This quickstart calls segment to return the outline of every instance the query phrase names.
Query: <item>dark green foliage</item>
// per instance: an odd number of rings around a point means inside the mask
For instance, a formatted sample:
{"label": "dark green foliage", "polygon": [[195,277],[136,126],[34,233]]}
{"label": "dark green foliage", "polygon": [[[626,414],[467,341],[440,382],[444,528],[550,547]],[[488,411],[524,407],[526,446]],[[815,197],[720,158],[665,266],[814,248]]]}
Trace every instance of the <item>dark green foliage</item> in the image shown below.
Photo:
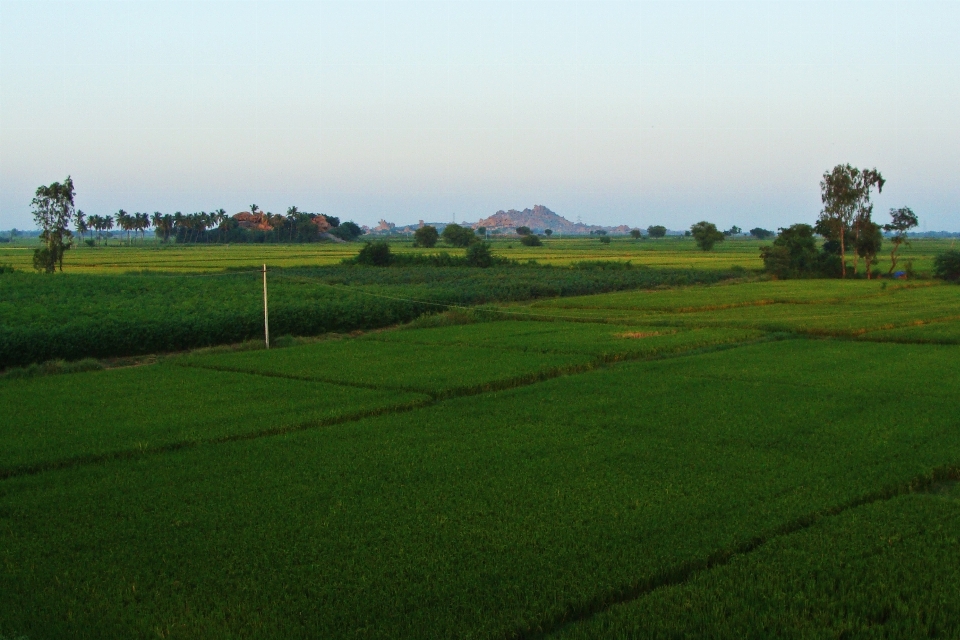
{"label": "dark green foliage", "polygon": [[479,240],[471,228],[465,227],[455,224],[450,224],[445,227],[441,236],[445,242],[456,247],[466,247]]}
{"label": "dark green foliage", "polygon": [[333,228],[328,232],[332,235],[346,241],[351,241],[355,240],[365,233],[364,232],[359,225],[351,221],[346,221]]}
{"label": "dark green foliage", "polygon": [[734,224],[729,230],[723,231],[723,236],[736,236],[742,234],[742,229]]}
{"label": "dark green foliage", "polygon": [[690,232],[694,237],[698,247],[704,251],[710,251],[716,243],[722,241],[726,238],[723,233],[719,231],[715,225],[706,221],[701,221],[691,226]]}
{"label": "dark green foliage", "polygon": [[887,275],[892,275],[895,271],[899,256],[898,252],[901,245],[909,245],[908,234],[909,230],[918,226],[919,222],[917,217],[909,207],[903,207],[899,209],[890,209],[891,222],[883,226],[884,230],[892,234],[891,240],[893,245],[890,256],[891,262]]}
{"label": "dark green foliage", "polygon": [[0,264],[0,275],[7,273],[15,273],[19,271],[11,265],[7,264]]}
{"label": "dark green foliage", "polygon": [[763,240],[768,239],[776,235],[773,231],[772,231],[757,227],[758,228],[751,229],[749,233],[753,237],[757,239]]}
{"label": "dark green foliage", "polygon": [[855,241],[855,249],[859,257],[864,258],[867,277],[869,278],[871,274],[871,268],[878,263],[877,256],[882,246],[883,238],[882,231],[882,227],[870,221],[866,221],[861,224],[860,232]]}
{"label": "dark green foliage", "polygon": [[960,250],[950,250],[935,257],[934,262],[934,273],[937,278],[949,281],[960,282]]}
{"label": "dark green foliage", "polygon": [[[262,290],[259,271],[203,276],[172,276],[164,274],[108,276],[64,274],[55,278],[42,278],[33,274],[9,273],[0,278],[0,368],[58,359],[70,360],[164,352],[243,341],[263,336]],[[610,263],[572,269],[497,265],[484,269],[464,269],[465,258],[450,257],[450,266],[419,266],[376,269],[351,266],[274,270],[269,273],[271,333],[304,336],[382,327],[407,321],[443,309],[435,303],[469,305],[675,285],[718,282],[736,275],[725,271],[622,269]],[[366,295],[362,292],[385,294],[387,298]]]}
{"label": "dark green foliage", "polygon": [[659,225],[652,225],[647,227],[647,232],[650,238],[661,238],[665,237],[667,230],[665,226]]}
{"label": "dark green foliage", "polygon": [[102,370],[103,366],[98,360],[91,358],[86,358],[81,360],[69,362],[61,360],[50,361],[39,364],[34,363],[25,367],[15,367],[7,369],[2,374],[3,378],[10,379],[27,378],[40,376],[66,374]]}
{"label": "dark green foliage", "polygon": [[373,266],[388,266],[391,262],[392,256],[390,247],[388,243],[384,241],[378,241],[374,242],[367,242],[360,251],[354,260],[355,264]]}
{"label": "dark green foliage", "polygon": [[634,269],[639,269],[648,268],[642,265],[638,266],[632,264],[631,261],[600,260],[594,261],[580,261],[572,263],[570,268],[577,269],[602,270],[609,271],[616,271]]}
{"label": "dark green foliage", "polygon": [[642,232],[638,229],[632,229],[630,232],[631,237],[636,240],[642,239]]}
{"label": "dark green foliage", "polygon": [[530,228],[526,226],[521,226],[516,228],[516,233],[521,236],[529,236],[532,232]]}
{"label": "dark green foliage", "polygon": [[439,238],[439,235],[436,228],[430,225],[426,225],[414,231],[414,247],[433,248],[436,244]]}
{"label": "dark green foliage", "polygon": [[483,268],[487,268],[492,266],[496,263],[496,258],[492,253],[490,244],[485,242],[475,242],[468,247],[464,259],[467,266]]}
{"label": "dark green foliage", "polygon": [[56,269],[57,259],[57,254],[47,247],[42,247],[34,250],[33,257],[33,268],[39,273],[54,273]]}
{"label": "dark green foliage", "polygon": [[606,245],[610,244],[611,240],[608,236],[604,235],[599,238],[600,243]]}
{"label": "dark green foliage", "polygon": [[548,238],[552,236],[553,232],[553,230],[551,229],[546,229],[545,228],[544,233]]}
{"label": "dark green foliage", "polygon": [[538,236],[531,234],[523,235],[520,240],[522,245],[530,247],[542,246],[542,242]]}
{"label": "dark green foliage", "polygon": [[795,224],[787,228],[781,228],[779,234],[771,246],[762,247],[760,251],[767,272],[781,278],[809,276],[818,273],[820,265],[813,226],[805,224]]}

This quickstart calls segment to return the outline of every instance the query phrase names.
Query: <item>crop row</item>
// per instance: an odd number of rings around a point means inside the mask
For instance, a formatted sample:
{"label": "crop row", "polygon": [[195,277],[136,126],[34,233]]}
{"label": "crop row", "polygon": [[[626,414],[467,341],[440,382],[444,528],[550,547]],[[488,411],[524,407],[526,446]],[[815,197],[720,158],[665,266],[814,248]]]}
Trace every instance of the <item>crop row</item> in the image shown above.
{"label": "crop row", "polygon": [[[958,462],[957,395],[950,393],[960,359],[936,346],[838,342],[823,370],[822,340],[792,340],[748,346],[727,352],[619,365],[506,391],[456,398],[414,411],[270,437],[199,446],[154,456],[7,479],[0,484],[0,634],[35,637],[131,637],[157,634],[184,637],[469,637],[512,636],[560,628],[567,621],[735,550],[823,514],[895,490]],[[930,363],[928,384],[908,387],[911,403],[875,382],[901,358]],[[732,361],[744,371],[777,373],[777,379],[722,375]],[[813,387],[804,383],[810,370],[820,370],[829,384]]]}

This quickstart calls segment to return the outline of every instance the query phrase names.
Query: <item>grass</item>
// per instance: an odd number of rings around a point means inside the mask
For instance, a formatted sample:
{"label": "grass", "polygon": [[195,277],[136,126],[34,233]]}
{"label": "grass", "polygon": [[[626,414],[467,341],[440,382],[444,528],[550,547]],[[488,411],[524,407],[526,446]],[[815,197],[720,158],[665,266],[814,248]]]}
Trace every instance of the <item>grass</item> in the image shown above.
{"label": "grass", "polygon": [[24,472],[110,456],[127,455],[193,443],[295,428],[422,402],[424,395],[353,388],[327,383],[265,378],[237,373],[200,370],[162,364],[38,378],[0,380],[0,402],[7,410],[7,418],[0,423],[0,478]]}
{"label": "grass", "polygon": [[[231,442],[5,480],[0,492],[0,633],[66,637],[304,637],[358,635],[369,637],[503,637],[561,629],[567,621],[618,603],[627,595],[662,583],[762,540],[772,540],[840,509],[904,490],[958,464],[957,397],[919,391],[911,403],[863,384],[904,346],[844,342],[832,365],[851,374],[844,386],[812,390],[802,382],[803,372],[818,363],[819,341],[787,341],[698,356],[620,365],[506,391],[453,399],[418,410],[267,438]],[[701,372],[731,356],[745,370],[765,371],[773,364],[802,383],[715,378]],[[953,353],[948,355],[942,374],[955,374]],[[910,346],[910,353],[924,355],[935,347]]]}
{"label": "grass", "polygon": [[935,493],[916,493],[865,505],[817,522],[808,529],[773,540],[752,553],[735,557],[727,564],[699,574],[686,583],[655,590],[647,596],[610,609],[582,623],[568,626],[553,638],[643,638],[844,637],[899,638],[956,637],[960,632],[960,623],[955,613],[960,610],[960,567],[955,560],[960,552],[960,511],[955,484]]}

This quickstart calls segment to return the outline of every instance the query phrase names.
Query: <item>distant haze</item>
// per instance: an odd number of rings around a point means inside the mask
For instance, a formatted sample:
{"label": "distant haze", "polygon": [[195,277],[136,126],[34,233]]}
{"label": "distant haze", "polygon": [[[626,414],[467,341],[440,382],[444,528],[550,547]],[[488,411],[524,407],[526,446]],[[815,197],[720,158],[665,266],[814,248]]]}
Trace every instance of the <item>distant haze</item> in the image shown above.
{"label": "distant haze", "polygon": [[267,2],[57,2],[0,0],[0,228],[32,228],[29,203],[36,186],[72,175],[85,212],[246,210],[251,203],[278,213],[292,205],[373,225],[382,217],[400,225],[429,220],[474,220],[540,202],[566,218],[592,224],[683,228],[705,217],[721,226],[772,227],[816,219],[820,174],[839,162],[881,169],[889,184],[875,202],[881,220],[888,208],[910,205],[921,217],[921,229],[960,229],[960,2],[818,2],[814,1],[582,2]]}

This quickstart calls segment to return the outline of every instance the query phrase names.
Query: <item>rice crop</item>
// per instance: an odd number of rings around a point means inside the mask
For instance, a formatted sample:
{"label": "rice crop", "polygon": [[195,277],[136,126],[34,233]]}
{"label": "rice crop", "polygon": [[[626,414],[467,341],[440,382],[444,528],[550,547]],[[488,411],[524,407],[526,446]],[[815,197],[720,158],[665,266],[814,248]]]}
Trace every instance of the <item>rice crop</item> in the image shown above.
{"label": "rice crop", "polygon": [[957,637],[960,633],[960,568],[960,506],[954,493],[912,494],[855,508],[836,516],[823,519],[804,531],[772,540],[751,553],[735,557],[729,564],[701,573],[685,584],[661,588],[626,604],[616,606],[580,624],[573,624],[551,637],[562,638],[754,638],[847,637],[894,638]]}
{"label": "rice crop", "polygon": [[[75,360],[165,352],[237,342],[263,335],[262,277],[256,270],[206,275],[174,276],[159,274],[113,276],[6,274],[0,280],[0,369],[56,359]],[[421,267],[389,269],[353,267],[330,267],[271,272],[268,277],[272,334],[310,336],[330,332],[345,332],[389,326],[442,310],[447,305],[472,305],[697,282],[713,282],[730,277],[729,273],[713,272],[632,270],[628,271],[581,270],[528,267],[478,269]]]}
{"label": "rice crop", "polygon": [[139,453],[178,445],[281,430],[421,403],[427,398],[422,395],[354,388],[326,383],[264,378],[237,373],[192,369],[161,364],[156,365],[23,379],[0,380],[0,402],[6,417],[0,423],[0,478],[17,473],[107,456]]}
{"label": "rice crop", "polygon": [[530,304],[532,308],[635,310],[646,311],[710,311],[733,307],[784,304],[837,303],[854,299],[886,295],[908,288],[932,286],[930,282],[921,281],[890,285],[885,281],[881,282],[864,280],[787,280],[776,281],[720,283],[712,286],[686,287],[662,290],[629,291],[607,294],[544,300]]}
{"label": "rice crop", "polygon": [[717,345],[745,342],[762,338],[765,334],[761,332],[735,329],[695,329],[590,323],[518,321],[499,321],[426,329],[374,332],[363,339],[395,343],[433,345],[443,344],[506,349],[517,349],[531,352],[588,354],[607,359],[659,356]]}
{"label": "rice crop", "polygon": [[[769,539],[800,529],[822,516],[927,482],[959,465],[958,398],[919,386],[909,401],[866,385],[815,389],[803,384],[804,372],[819,365],[815,340],[759,344],[721,353],[618,365],[511,390],[451,399],[422,409],[272,437],[236,441],[4,480],[0,485],[0,634],[36,637],[344,637],[512,637],[551,631]],[[846,341],[829,361],[835,370],[881,374],[896,346]],[[701,376],[705,364],[726,356],[748,371],[770,371],[770,364],[799,383]],[[795,342],[808,346],[795,352],[778,351]],[[913,354],[943,348],[912,345]]]}
{"label": "rice crop", "polygon": [[177,362],[192,366],[309,380],[346,383],[380,389],[415,391],[439,396],[493,388],[523,380],[532,381],[552,375],[559,371],[572,371],[592,366],[594,359],[586,355],[528,353],[521,351],[458,345],[437,345],[355,340],[328,341],[286,349],[190,356],[181,358]]}
{"label": "rice crop", "polygon": [[[224,269],[258,267],[264,263],[279,267],[313,267],[339,264],[342,259],[355,256],[363,242],[352,243],[193,245],[161,244],[149,239],[145,243],[132,246],[116,245],[96,247],[75,246],[65,254],[65,272],[74,273],[113,274],[146,269],[174,272],[216,271]],[[700,251],[692,239],[680,237],[638,241],[624,237],[614,237],[609,245],[601,244],[596,237],[544,238],[542,247],[524,247],[517,238],[496,237],[490,238],[495,252],[508,259],[563,266],[584,261],[629,261],[633,264],[658,268],[724,270],[736,267],[749,270],[762,269],[759,250],[770,242],[730,238],[709,252]],[[914,239],[910,246],[902,248],[901,269],[910,260],[917,272],[931,272],[934,256],[951,248],[951,240],[935,239]],[[9,263],[23,271],[32,271],[32,253],[37,244],[35,239],[24,239],[13,245],[0,245],[0,264]],[[464,250],[450,247],[420,249],[413,247],[411,238],[393,237],[388,239],[394,252],[416,254],[431,254],[444,251],[460,256]],[[888,252],[882,251],[876,268],[885,274],[889,264]]]}
{"label": "rice crop", "polygon": [[955,320],[937,321],[866,333],[859,337],[865,340],[880,341],[944,344],[960,344],[960,318]]}
{"label": "rice crop", "polygon": [[[878,286],[864,287],[859,290],[870,294],[838,299],[828,302],[777,302],[772,298],[762,304],[764,287],[775,289],[779,282],[753,284],[750,296],[735,293],[741,285],[689,289],[693,301],[702,302],[715,291],[720,300],[735,298],[745,301],[741,304],[718,304],[715,308],[705,310],[694,305],[687,307],[688,311],[658,311],[656,299],[662,293],[634,294],[629,300],[649,297],[648,309],[604,308],[605,300],[611,295],[602,295],[585,307],[555,309],[542,305],[528,309],[530,313],[540,314],[544,317],[572,318],[624,324],[634,323],[653,326],[724,327],[830,336],[854,337],[872,331],[957,318],[960,311],[960,289],[950,286],[926,286],[882,289]],[[801,281],[796,288],[800,293],[810,293],[818,284],[813,281]],[[674,304],[684,305],[682,299],[675,299]],[[724,296],[726,289],[732,290],[730,295]],[[755,302],[747,302],[752,296]]]}

